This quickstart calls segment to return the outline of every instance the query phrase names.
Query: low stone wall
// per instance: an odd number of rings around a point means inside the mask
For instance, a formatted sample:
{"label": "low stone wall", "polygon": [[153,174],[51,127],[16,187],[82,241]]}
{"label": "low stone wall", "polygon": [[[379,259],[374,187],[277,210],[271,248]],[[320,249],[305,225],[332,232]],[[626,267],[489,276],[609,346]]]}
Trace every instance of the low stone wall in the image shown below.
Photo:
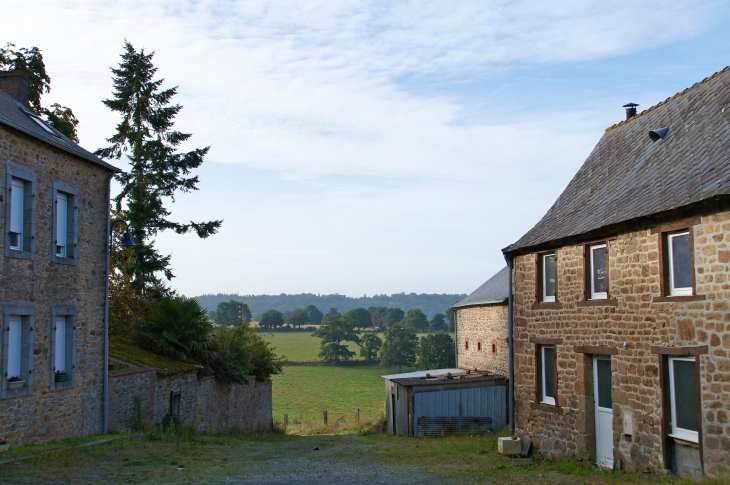
{"label": "low stone wall", "polygon": [[179,391],[179,410],[178,415],[183,425],[191,426],[199,431],[221,431],[238,430],[246,432],[270,430],[272,423],[272,382],[258,383],[251,377],[248,384],[237,384],[219,380],[214,377],[197,378],[197,372],[187,372],[164,376],[157,375],[155,369],[141,369],[110,374],[110,407],[109,426],[110,430],[133,429],[137,422],[140,409],[144,411],[150,423],[158,423],[170,412],[171,402],[171,393]]}

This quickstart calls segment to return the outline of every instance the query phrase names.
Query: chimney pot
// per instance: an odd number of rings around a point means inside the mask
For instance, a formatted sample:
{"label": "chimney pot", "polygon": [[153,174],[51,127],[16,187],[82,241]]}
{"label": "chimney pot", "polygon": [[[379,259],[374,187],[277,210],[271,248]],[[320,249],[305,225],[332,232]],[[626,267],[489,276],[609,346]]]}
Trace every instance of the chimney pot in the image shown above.
{"label": "chimney pot", "polygon": [[13,70],[9,71],[0,71],[0,89],[6,92],[25,107],[29,109],[29,82],[27,74],[25,72],[17,70]]}
{"label": "chimney pot", "polygon": [[633,103],[629,103],[625,105],[622,106],[625,108],[626,112],[626,120],[628,120],[633,117],[637,115],[637,111],[636,107],[640,105]]}

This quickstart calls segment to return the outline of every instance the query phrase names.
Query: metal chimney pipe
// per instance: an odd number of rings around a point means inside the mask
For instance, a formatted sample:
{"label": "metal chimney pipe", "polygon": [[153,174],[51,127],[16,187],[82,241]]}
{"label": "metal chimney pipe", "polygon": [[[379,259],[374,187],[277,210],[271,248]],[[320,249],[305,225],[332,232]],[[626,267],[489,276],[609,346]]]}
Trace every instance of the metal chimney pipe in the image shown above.
{"label": "metal chimney pipe", "polygon": [[637,111],[636,107],[640,105],[633,103],[629,103],[625,105],[622,106],[625,108],[626,112],[626,120],[628,120],[633,117],[637,115]]}

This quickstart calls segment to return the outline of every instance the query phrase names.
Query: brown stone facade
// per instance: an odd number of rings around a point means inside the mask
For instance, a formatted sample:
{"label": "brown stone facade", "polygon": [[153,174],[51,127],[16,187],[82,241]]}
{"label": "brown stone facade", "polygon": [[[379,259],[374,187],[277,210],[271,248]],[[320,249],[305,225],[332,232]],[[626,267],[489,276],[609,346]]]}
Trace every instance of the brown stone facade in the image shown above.
{"label": "brown stone facade", "polygon": [[[69,154],[5,126],[0,126],[0,169],[4,175],[0,215],[2,267],[0,274],[0,302],[10,315],[20,306],[33,313],[28,330],[28,361],[22,365],[25,388],[10,391],[5,374],[0,379],[3,390],[0,400],[0,435],[13,446],[102,432],[105,275],[106,261],[107,184],[108,170]],[[8,256],[6,214],[9,165],[35,175],[35,191],[26,195],[33,198],[34,213],[28,215],[27,225],[34,235],[30,253],[25,257]],[[78,208],[76,262],[52,262],[51,252],[52,190],[59,181],[63,187],[74,186],[78,191],[75,204]],[[60,307],[75,314],[71,337],[75,344],[70,356],[73,368],[68,368],[72,378],[69,382],[56,383],[53,375],[52,314],[57,314]]]}
{"label": "brown stone facade", "polygon": [[[557,256],[557,302],[535,306],[536,253],[514,255],[514,305],[516,434],[530,439],[541,452],[554,459],[577,457],[592,460],[596,454],[593,385],[593,355],[609,354],[611,358],[614,459],[630,470],[662,472],[671,465],[673,440],[667,436],[669,410],[665,380],[667,354],[683,348],[697,358],[700,391],[699,457],[708,476],[730,476],[730,279],[730,212],[722,211],[689,220],[694,262],[695,296],[668,298],[662,296],[663,259],[660,232],[655,228],[628,228],[607,239],[609,292],[607,301],[585,303],[584,243],[554,248]],[[554,345],[556,356],[556,407],[537,403],[536,346],[542,342]]]}
{"label": "brown stone facade", "polygon": [[244,385],[222,381],[211,376],[198,379],[197,372],[186,372],[165,376],[158,375],[154,369],[138,369],[110,374],[110,409],[109,426],[111,430],[133,429],[139,420],[146,420],[152,424],[160,422],[171,409],[171,392],[179,392],[179,402],[177,412],[181,422],[200,431],[226,431],[237,430],[245,432],[270,431],[272,423],[272,382],[258,383],[253,377]]}
{"label": "brown stone facade", "polygon": [[472,370],[477,369],[507,376],[508,368],[507,322],[507,304],[492,304],[470,306],[455,309],[457,329],[456,333],[458,354],[457,359],[457,364],[459,368]]}

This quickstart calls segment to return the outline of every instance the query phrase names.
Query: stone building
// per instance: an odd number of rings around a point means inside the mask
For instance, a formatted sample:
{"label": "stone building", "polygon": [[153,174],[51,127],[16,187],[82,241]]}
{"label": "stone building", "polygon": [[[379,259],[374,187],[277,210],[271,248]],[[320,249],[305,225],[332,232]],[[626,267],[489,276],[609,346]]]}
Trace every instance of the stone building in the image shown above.
{"label": "stone building", "polygon": [[180,423],[200,431],[228,431],[235,430],[246,432],[269,431],[272,426],[272,381],[257,382],[254,376],[249,377],[247,384],[238,384],[221,380],[212,375],[200,376],[201,366],[189,363],[177,361],[136,348],[130,342],[118,337],[110,337],[110,405],[109,430],[137,429],[142,425],[159,423],[169,416],[174,414]]}
{"label": "stone building", "polygon": [[635,105],[627,105],[627,119],[609,128],[570,183],[539,223],[504,252],[514,272],[513,306],[515,423],[517,436],[532,439],[536,447],[551,458],[581,457],[605,466],[652,472],[674,471],[684,475],[730,476],[730,465],[730,156],[730,67],[636,115]]}
{"label": "stone building", "polygon": [[27,76],[18,72],[0,72],[0,166],[3,170],[0,217],[2,265],[0,272],[0,297],[2,308],[0,375],[0,435],[13,446],[102,432],[103,426],[105,323],[105,280],[107,264],[107,235],[110,179],[118,170],[77,145],[29,111]]}
{"label": "stone building", "polygon": [[493,276],[476,290],[465,298],[450,307],[455,311],[455,336],[457,348],[456,367],[464,369],[486,371],[506,376],[508,369],[507,325],[509,269],[505,267]]}

